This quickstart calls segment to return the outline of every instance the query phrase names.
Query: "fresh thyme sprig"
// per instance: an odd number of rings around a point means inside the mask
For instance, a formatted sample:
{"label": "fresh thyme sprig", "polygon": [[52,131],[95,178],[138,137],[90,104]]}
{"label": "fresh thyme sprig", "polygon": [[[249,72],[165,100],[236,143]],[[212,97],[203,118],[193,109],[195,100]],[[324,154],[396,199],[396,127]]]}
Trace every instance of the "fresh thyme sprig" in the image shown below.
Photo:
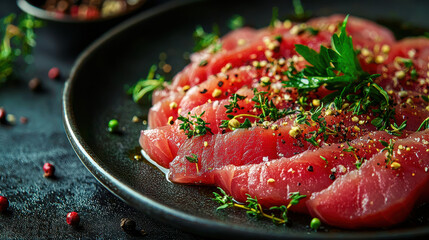
{"label": "fresh thyme sprig", "polygon": [[[296,113],[295,111],[290,109],[278,109],[275,105],[272,100],[269,100],[268,96],[268,92],[261,91],[260,93],[255,87],[254,92],[254,96],[251,100],[255,103],[254,107],[261,110],[261,114],[257,115],[250,114],[228,115],[229,120],[222,120],[221,123],[220,128],[228,128],[232,130],[240,128],[251,128],[251,123],[249,117],[257,119],[259,123],[263,123],[263,122],[268,120],[275,121],[288,115]],[[231,104],[223,106],[227,109],[225,113],[237,112],[237,110],[240,110],[240,106],[237,104],[238,100],[243,100],[247,97],[236,94],[232,94],[229,101]],[[245,122],[241,123],[236,119],[246,117]]]}
{"label": "fresh thyme sprig", "polygon": [[158,89],[162,89],[164,85],[164,81],[165,81],[164,77],[159,75],[160,74],[156,74],[157,69],[157,65],[152,65],[146,78],[141,79],[134,85],[127,90],[127,93],[133,97],[133,101],[137,103],[146,95],[149,94]]}
{"label": "fresh thyme sprig", "polygon": [[407,125],[407,121],[406,120],[404,121],[398,126],[397,123],[395,123],[391,124],[391,130],[387,130],[387,128],[385,131],[390,134],[396,136],[400,136],[402,135],[402,131],[404,130]]}
{"label": "fresh thyme sprig", "polygon": [[348,148],[343,149],[344,152],[352,152],[356,160],[356,162],[354,164],[358,170],[359,170],[365,159],[363,158],[361,158],[359,159],[356,153],[356,148],[352,146],[351,146],[349,142],[347,142]]}
{"label": "fresh thyme sprig", "polygon": [[219,39],[219,29],[217,25],[213,25],[213,32],[211,33],[206,33],[202,27],[203,26],[197,26],[193,34],[193,37],[195,42],[194,51],[196,52],[200,51],[209,47],[211,47],[211,48],[210,52],[215,53],[222,49],[222,45]]}
{"label": "fresh thyme sprig", "polygon": [[222,189],[219,186],[218,188],[221,194],[214,192],[213,193],[215,197],[212,200],[222,205],[215,210],[219,210],[231,207],[235,207],[244,209],[248,215],[253,218],[260,218],[264,217],[272,220],[276,224],[284,224],[288,222],[287,212],[290,207],[299,203],[300,200],[306,197],[306,195],[302,195],[298,192],[293,192],[289,194],[290,201],[287,207],[283,205],[279,206],[273,206],[268,210],[275,211],[279,211],[281,216],[275,216],[273,212],[270,216],[270,214],[265,213],[261,205],[258,201],[256,197],[252,198],[249,194],[246,194],[247,197],[246,204],[240,204],[234,202],[232,196],[230,196]]}
{"label": "fresh thyme sprig", "polygon": [[425,119],[421,124],[417,130],[418,131],[426,129],[429,129],[429,117]]}
{"label": "fresh thyme sprig", "polygon": [[19,56],[23,56],[25,61],[29,63],[27,56],[31,55],[32,49],[36,44],[34,29],[43,26],[42,22],[27,14],[21,16],[17,18],[15,14],[10,14],[0,20],[0,38],[1,42],[0,49],[0,85],[4,83],[12,75],[14,71],[13,69]]}
{"label": "fresh thyme sprig", "polygon": [[374,79],[380,75],[376,74],[371,75],[362,70],[352,43],[352,38],[346,33],[347,16],[342,23],[340,35],[333,34],[332,39],[332,48],[327,48],[321,45],[319,53],[307,46],[296,44],[296,51],[303,56],[305,60],[311,64],[301,71],[297,71],[295,67],[291,66],[284,74],[288,76],[289,80],[283,82],[286,87],[295,87],[302,96],[323,86],[330,90],[335,91],[322,100],[329,105],[332,101],[337,109],[341,109],[345,101],[349,102],[350,110],[357,115],[368,112],[371,107],[375,107],[371,110],[379,116],[372,120],[372,124],[376,126],[378,130],[384,130],[390,125],[390,121],[393,117],[395,112],[391,105],[391,101],[386,91],[374,82]]}
{"label": "fresh thyme sprig", "polygon": [[309,138],[305,138],[305,140],[309,142],[313,145],[317,147],[321,147],[320,146],[317,139],[319,136],[323,136],[323,140],[326,141],[329,137],[329,135],[334,135],[338,133],[335,129],[332,129],[327,126],[327,123],[324,117],[321,117],[323,108],[324,108],[323,103],[322,105],[314,109],[314,108],[309,111],[299,111],[296,117],[295,121],[299,124],[305,124],[309,126],[312,126],[308,118],[309,117],[312,122],[317,124],[319,126],[318,127],[317,131],[313,131],[309,132],[310,136]]}
{"label": "fresh thyme sprig", "polygon": [[224,106],[227,110],[226,109],[226,113],[230,113],[235,112],[238,110],[240,110],[240,107],[238,103],[239,100],[243,100],[247,97],[235,93],[231,95],[229,99],[229,104]]}
{"label": "fresh thyme sprig", "polygon": [[387,152],[386,161],[385,159],[386,166],[390,165],[393,161],[393,155],[394,145],[395,143],[393,139],[390,139],[388,144],[386,141],[380,140],[378,141],[385,147],[380,151],[382,152],[387,151]]}
{"label": "fresh thyme sprig", "polygon": [[[205,111],[203,111],[200,115],[194,114],[196,115],[188,117],[180,116],[177,119],[183,122],[179,124],[180,128],[179,129],[183,130],[185,134],[186,134],[188,138],[192,138],[194,136],[201,136],[205,135],[209,133],[213,134],[211,130],[212,129],[206,126],[210,124],[210,123],[205,122],[201,117],[204,115]],[[187,114],[190,115],[190,112]]]}

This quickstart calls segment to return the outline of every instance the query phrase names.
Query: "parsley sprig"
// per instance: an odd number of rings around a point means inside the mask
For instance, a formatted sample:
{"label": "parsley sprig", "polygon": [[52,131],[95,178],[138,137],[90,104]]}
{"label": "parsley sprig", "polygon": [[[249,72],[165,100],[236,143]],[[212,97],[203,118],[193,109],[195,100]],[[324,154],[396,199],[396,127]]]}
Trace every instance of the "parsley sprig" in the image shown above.
{"label": "parsley sprig", "polygon": [[14,71],[13,69],[17,61],[18,57],[23,56],[25,61],[29,63],[27,56],[31,55],[32,49],[36,44],[34,29],[42,26],[42,22],[29,15],[23,15],[17,18],[15,14],[10,14],[0,20],[0,38],[1,42],[0,49],[0,84],[4,83],[12,75]]}
{"label": "parsley sprig", "polygon": [[334,91],[322,100],[329,105],[332,101],[337,109],[341,109],[345,102],[349,102],[349,108],[354,114],[358,115],[366,113],[373,107],[372,110],[377,116],[372,122],[379,130],[384,130],[390,125],[390,121],[394,115],[394,108],[391,107],[391,102],[387,93],[384,89],[375,83],[374,80],[380,74],[370,74],[362,70],[356,52],[353,47],[351,36],[347,35],[346,28],[348,17],[347,15],[342,24],[340,34],[333,34],[331,41],[332,43],[332,48],[320,47],[319,53],[305,45],[296,44],[296,50],[305,60],[311,64],[307,66],[302,71],[298,71],[293,65],[284,74],[288,75],[289,80],[283,82],[286,87],[292,87],[297,89],[300,94],[306,94],[323,86]]}
{"label": "parsley sprig", "polygon": [[180,128],[179,129],[183,130],[185,134],[186,134],[188,138],[192,138],[194,136],[201,136],[205,135],[209,133],[213,134],[211,130],[207,125],[211,124],[206,122],[201,118],[204,115],[205,111],[203,111],[200,115],[194,114],[196,115],[190,116],[190,112],[187,114],[191,117],[185,117],[180,115],[177,119],[183,122],[179,124]]}
{"label": "parsley sprig", "polygon": [[246,212],[250,217],[258,219],[264,217],[272,220],[276,224],[286,224],[289,220],[287,214],[288,209],[292,206],[298,204],[300,200],[306,197],[306,195],[302,195],[298,192],[291,192],[289,195],[290,203],[286,206],[283,205],[279,206],[272,206],[269,210],[273,211],[277,211],[280,213],[277,217],[274,213],[268,214],[264,211],[261,205],[258,201],[256,197],[252,198],[249,194],[246,193],[247,199],[245,204],[241,204],[234,202],[232,196],[230,196],[222,189],[218,187],[221,194],[213,192],[214,196],[213,200],[221,205],[216,210],[220,210],[231,207],[235,207],[240,208],[246,210]]}

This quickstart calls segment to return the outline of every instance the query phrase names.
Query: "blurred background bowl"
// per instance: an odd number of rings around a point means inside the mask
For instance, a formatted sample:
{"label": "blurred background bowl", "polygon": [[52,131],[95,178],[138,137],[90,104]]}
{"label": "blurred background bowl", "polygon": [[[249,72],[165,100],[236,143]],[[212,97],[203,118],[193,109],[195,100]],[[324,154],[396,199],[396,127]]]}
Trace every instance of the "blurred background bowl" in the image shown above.
{"label": "blurred background bowl", "polygon": [[[109,0],[112,6],[105,6],[97,8],[91,7],[87,3],[95,1],[86,1],[82,0],[66,1],[61,2],[69,4],[66,6],[59,7],[58,1],[52,0],[17,0],[18,7],[24,12],[44,21],[44,27],[37,30],[49,35],[50,47],[45,50],[50,52],[53,56],[66,55],[70,56],[70,59],[74,59],[82,50],[103,33],[117,24],[134,15],[150,7],[157,0],[133,0],[115,1]],[[50,8],[48,2],[54,3]],[[72,15],[70,11],[74,8]],[[100,0],[96,2],[104,2]],[[46,10],[47,7],[51,10]]]}

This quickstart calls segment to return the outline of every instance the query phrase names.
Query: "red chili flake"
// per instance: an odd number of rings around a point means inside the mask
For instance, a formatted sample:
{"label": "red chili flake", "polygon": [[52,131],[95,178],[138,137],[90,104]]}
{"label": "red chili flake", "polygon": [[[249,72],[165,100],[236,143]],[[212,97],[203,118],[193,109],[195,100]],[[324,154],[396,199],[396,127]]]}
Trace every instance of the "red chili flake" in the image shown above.
{"label": "red chili flake", "polygon": [[50,177],[54,176],[55,171],[55,167],[51,164],[49,163],[45,163],[43,167],[44,175],[44,177]]}
{"label": "red chili flake", "polygon": [[60,74],[60,72],[59,68],[55,67],[54,67],[50,69],[48,73],[48,77],[51,79],[55,79],[59,78]]}
{"label": "red chili flake", "polygon": [[71,212],[67,214],[66,219],[67,224],[75,226],[79,224],[80,220],[79,214],[76,212]]}
{"label": "red chili flake", "polygon": [[2,212],[6,211],[9,206],[9,202],[7,198],[3,196],[0,196],[0,212]]}

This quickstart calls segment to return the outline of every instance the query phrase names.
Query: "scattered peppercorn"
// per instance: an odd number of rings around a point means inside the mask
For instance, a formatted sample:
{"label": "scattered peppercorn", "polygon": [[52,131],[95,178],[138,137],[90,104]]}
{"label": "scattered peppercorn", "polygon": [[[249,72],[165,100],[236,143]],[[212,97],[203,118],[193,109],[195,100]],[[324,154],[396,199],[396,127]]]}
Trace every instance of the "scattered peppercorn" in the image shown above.
{"label": "scattered peppercorn", "polygon": [[21,124],[26,124],[28,122],[28,118],[22,116],[21,118],[20,116],[20,120]]}
{"label": "scattered peppercorn", "polygon": [[29,87],[31,91],[36,91],[40,90],[41,86],[41,82],[39,78],[34,78],[30,80],[28,84],[28,88]]}
{"label": "scattered peppercorn", "polygon": [[310,227],[315,230],[319,229],[320,225],[321,225],[321,221],[317,218],[313,218],[310,223]]}
{"label": "scattered peppercorn", "polygon": [[136,227],[136,222],[130,219],[126,218],[122,218],[120,224],[121,227],[123,231],[128,232],[130,232],[135,231]]}
{"label": "scattered peppercorn", "polygon": [[7,123],[6,118],[7,114],[3,107],[0,107],[0,123],[4,123],[3,124]]}
{"label": "scattered peppercorn", "polygon": [[329,177],[331,180],[335,180],[336,178],[334,174],[333,173],[329,175]]}
{"label": "scattered peppercorn", "polygon": [[109,121],[108,126],[109,132],[116,132],[118,130],[119,124],[118,120],[114,119],[113,119]]}
{"label": "scattered peppercorn", "polygon": [[77,226],[79,224],[80,220],[79,214],[76,212],[71,212],[67,214],[66,219],[67,224],[74,226]]}
{"label": "scattered peppercorn", "polygon": [[55,167],[50,163],[45,163],[43,167],[44,175],[44,177],[49,178],[49,177],[53,177],[55,172]]}
{"label": "scattered peppercorn", "polygon": [[9,202],[7,198],[3,196],[0,196],[0,212],[2,212],[6,211],[9,206]]}
{"label": "scattered peppercorn", "polygon": [[54,80],[55,79],[59,78],[60,74],[60,72],[59,68],[55,67],[54,67],[50,69],[48,73],[48,76],[49,78]]}
{"label": "scattered peppercorn", "polygon": [[313,172],[313,166],[309,165],[311,166],[308,166],[307,170],[310,172]]}

